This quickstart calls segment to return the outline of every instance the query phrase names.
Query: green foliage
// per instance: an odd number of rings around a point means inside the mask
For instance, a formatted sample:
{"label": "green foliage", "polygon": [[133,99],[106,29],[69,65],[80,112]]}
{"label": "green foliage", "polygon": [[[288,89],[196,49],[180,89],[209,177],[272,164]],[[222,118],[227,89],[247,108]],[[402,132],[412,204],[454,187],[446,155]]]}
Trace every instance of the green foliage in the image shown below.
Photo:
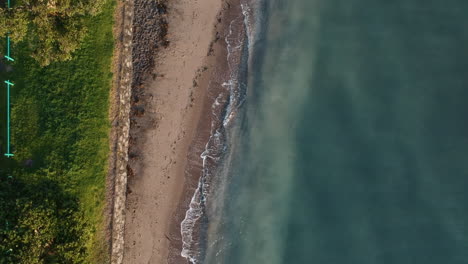
{"label": "green foliage", "polygon": [[[107,246],[100,231],[103,227],[103,214],[109,143],[108,101],[111,83],[111,59],[113,51],[113,38],[112,33],[114,1],[107,0],[102,8],[102,12],[94,17],[86,16],[83,21],[84,27],[88,28],[88,33],[79,46],[73,58],[67,61],[55,62],[43,68],[35,59],[30,57],[30,43],[26,41],[15,46],[15,62],[11,73],[0,72],[1,79],[9,79],[15,82],[12,92],[11,136],[14,156],[11,160],[0,155],[0,263],[31,263],[106,263]],[[5,100],[0,100],[0,109],[6,109]],[[0,121],[3,125],[6,121],[5,116],[1,115]],[[5,135],[0,134],[0,142],[5,142]],[[5,221],[9,221],[9,229],[6,230]],[[14,179],[9,179],[6,175],[13,175]]]}
{"label": "green foliage", "polygon": [[39,109],[34,98],[22,97],[17,99],[11,114],[12,119],[15,120],[15,125],[16,129],[12,131],[11,139],[13,143],[18,142],[18,145],[14,146],[19,150],[15,154],[15,158],[19,160],[34,159],[33,153],[37,153],[37,151],[40,147],[37,142],[39,128]]}
{"label": "green foliage", "polygon": [[11,39],[15,42],[27,41],[31,54],[42,66],[48,65],[52,62],[57,61],[63,61],[71,59],[72,52],[76,51],[86,34],[86,21],[87,17],[97,15],[105,4],[106,0],[47,0],[43,1],[31,0],[22,0],[16,2],[13,7],[9,9],[5,8],[0,8],[0,37],[10,33]]}
{"label": "green foliage", "polygon": [[0,263],[36,264],[45,263],[68,263],[84,263],[84,245],[82,241],[86,239],[85,227],[82,223],[82,214],[78,209],[77,199],[66,193],[53,181],[45,179],[27,183],[20,179],[4,177],[0,177],[0,209]]}

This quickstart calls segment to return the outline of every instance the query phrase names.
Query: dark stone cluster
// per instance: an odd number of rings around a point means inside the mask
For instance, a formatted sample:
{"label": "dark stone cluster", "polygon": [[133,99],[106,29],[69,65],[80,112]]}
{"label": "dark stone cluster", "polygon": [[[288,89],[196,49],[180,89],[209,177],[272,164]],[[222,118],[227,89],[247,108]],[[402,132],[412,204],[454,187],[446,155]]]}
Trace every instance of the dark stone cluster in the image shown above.
{"label": "dark stone cluster", "polygon": [[142,84],[145,78],[151,74],[155,63],[154,60],[154,53],[161,47],[166,47],[169,43],[167,39],[168,24],[166,18],[167,8],[165,0],[134,0],[135,11],[133,25],[133,86],[136,87]]}

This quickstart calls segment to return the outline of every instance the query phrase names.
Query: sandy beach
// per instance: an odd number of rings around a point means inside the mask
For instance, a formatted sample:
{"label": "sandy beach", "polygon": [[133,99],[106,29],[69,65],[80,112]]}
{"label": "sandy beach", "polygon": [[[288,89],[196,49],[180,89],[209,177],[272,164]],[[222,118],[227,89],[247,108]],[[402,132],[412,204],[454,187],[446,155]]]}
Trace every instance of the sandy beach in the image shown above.
{"label": "sandy beach", "polygon": [[[208,56],[216,35],[214,28],[218,22],[217,18],[223,3],[217,0],[202,0],[194,1],[178,0],[168,2],[166,19],[168,26],[167,37],[168,45],[153,51],[154,66],[151,74],[135,85],[141,90],[133,104],[130,133],[129,170],[124,240],[125,244],[123,263],[168,263],[169,249],[178,238],[176,226],[181,224],[176,215],[178,206],[184,198],[185,178],[189,150],[196,135],[207,94],[207,87],[215,60]],[[179,263],[183,259],[169,261]]]}

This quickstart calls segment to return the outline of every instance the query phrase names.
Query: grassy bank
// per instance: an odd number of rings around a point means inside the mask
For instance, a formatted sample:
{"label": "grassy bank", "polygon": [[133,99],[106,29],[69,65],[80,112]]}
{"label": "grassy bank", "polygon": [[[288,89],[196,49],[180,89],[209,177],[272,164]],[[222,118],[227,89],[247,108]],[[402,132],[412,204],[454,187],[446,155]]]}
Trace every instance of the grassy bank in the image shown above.
{"label": "grassy bank", "polygon": [[[2,154],[0,161],[0,211],[7,210],[0,214],[0,263],[105,263],[106,247],[101,232],[103,225],[103,209],[105,202],[105,184],[107,169],[110,124],[108,119],[109,95],[111,84],[111,59],[113,51],[113,36],[112,36],[114,1],[108,0],[102,13],[95,17],[87,18],[88,35],[81,47],[70,61],[52,64],[43,68],[29,56],[27,46],[23,44],[12,46],[12,53],[16,60],[12,72],[1,71],[0,76],[2,81],[8,79],[16,83],[12,90],[12,141],[15,158],[8,160],[2,155],[5,151],[5,89],[1,88],[0,119]],[[17,235],[29,240],[17,239]]]}

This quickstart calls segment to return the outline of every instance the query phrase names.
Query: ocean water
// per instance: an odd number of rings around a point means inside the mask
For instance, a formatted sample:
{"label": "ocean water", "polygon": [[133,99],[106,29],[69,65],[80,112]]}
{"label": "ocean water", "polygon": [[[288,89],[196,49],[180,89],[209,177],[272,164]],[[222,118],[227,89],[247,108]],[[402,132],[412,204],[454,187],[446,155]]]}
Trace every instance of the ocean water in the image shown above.
{"label": "ocean water", "polygon": [[226,129],[226,154],[216,171],[217,185],[206,200],[203,250],[197,262],[211,264],[277,264],[281,263],[356,264],[468,264],[468,120],[468,0],[266,0],[253,7],[257,13],[254,33],[249,32],[248,67],[245,99],[234,120]]}

